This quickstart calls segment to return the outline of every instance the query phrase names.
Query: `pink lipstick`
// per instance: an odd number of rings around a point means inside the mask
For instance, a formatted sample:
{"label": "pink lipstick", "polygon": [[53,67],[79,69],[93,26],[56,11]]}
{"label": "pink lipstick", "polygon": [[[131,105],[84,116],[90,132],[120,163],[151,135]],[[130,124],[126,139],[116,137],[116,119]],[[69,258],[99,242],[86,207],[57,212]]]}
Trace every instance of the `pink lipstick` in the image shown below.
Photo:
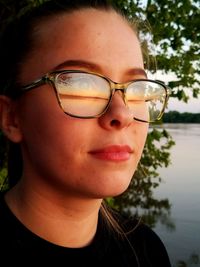
{"label": "pink lipstick", "polygon": [[133,150],[127,145],[112,145],[110,146],[109,146],[91,151],[89,153],[93,156],[97,158],[102,160],[115,161],[124,161],[128,160],[133,152]]}

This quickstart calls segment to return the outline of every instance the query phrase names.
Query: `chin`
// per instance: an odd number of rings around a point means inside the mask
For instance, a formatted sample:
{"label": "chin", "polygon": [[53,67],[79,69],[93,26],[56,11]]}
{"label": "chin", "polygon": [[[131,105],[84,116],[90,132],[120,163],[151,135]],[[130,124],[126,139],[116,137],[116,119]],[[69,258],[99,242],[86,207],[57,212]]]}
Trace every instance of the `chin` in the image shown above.
{"label": "chin", "polygon": [[132,175],[130,179],[112,179],[112,182],[111,180],[109,184],[108,181],[103,187],[99,190],[99,194],[101,198],[112,197],[114,197],[120,195],[126,191],[130,183],[132,177]]}
{"label": "chin", "polygon": [[129,183],[127,186],[116,189],[111,191],[109,195],[105,197],[115,197],[120,195],[124,193],[128,188]]}

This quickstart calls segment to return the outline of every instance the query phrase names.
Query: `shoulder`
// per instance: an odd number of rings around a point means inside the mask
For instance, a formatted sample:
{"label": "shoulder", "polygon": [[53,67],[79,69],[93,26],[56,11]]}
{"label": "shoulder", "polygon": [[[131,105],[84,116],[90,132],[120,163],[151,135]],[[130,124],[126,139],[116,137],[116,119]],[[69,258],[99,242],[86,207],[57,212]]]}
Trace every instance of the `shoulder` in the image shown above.
{"label": "shoulder", "polygon": [[152,228],[145,223],[143,222],[142,218],[138,218],[134,216],[128,216],[124,214],[116,212],[113,213],[115,218],[123,230],[126,235],[130,237],[134,237],[135,240],[138,236],[140,240],[143,239],[147,241],[150,240],[155,240],[159,242],[161,242],[161,240]]}
{"label": "shoulder", "polygon": [[6,202],[4,196],[5,198],[5,192],[1,192],[0,195],[0,226],[3,231],[1,231],[1,240],[2,242],[4,236],[6,240],[15,232],[16,228],[16,226],[21,224],[12,212],[8,206]]}
{"label": "shoulder", "polygon": [[141,266],[167,267],[171,266],[168,254],[165,246],[163,242],[156,232],[143,222],[133,217],[129,217],[118,214],[120,215],[117,215],[119,223],[122,227],[125,234],[125,240],[127,239],[130,244],[134,250],[139,260]]}

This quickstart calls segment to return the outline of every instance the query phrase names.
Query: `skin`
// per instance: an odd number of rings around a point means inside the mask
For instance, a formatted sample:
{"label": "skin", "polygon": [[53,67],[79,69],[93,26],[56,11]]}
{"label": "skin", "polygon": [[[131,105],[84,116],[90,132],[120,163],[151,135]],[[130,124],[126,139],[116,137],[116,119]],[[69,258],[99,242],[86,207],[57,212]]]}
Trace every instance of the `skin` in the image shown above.
{"label": "skin", "polygon": [[[22,147],[24,166],[23,176],[18,184],[6,194],[6,201],[12,211],[29,229],[45,239],[59,245],[71,247],[82,247],[91,242],[96,230],[99,207],[103,198],[120,194],[127,189],[141,156],[148,129],[148,124],[134,121],[133,116],[125,105],[120,92],[116,92],[108,110],[101,118],[87,119],[73,118],[64,114],[57,102],[54,91],[51,86],[46,84],[26,93],[14,103],[5,97],[1,99],[1,107],[2,111],[1,126],[12,141],[20,143]],[[143,61],[139,42],[135,34],[126,21],[113,11],[105,11],[86,9],[46,20],[35,27],[33,48],[21,66],[20,82],[24,85],[55,69],[76,69],[97,72],[108,77],[116,82],[125,82],[139,78],[145,78],[145,74],[137,69],[143,69]],[[117,153],[100,157],[98,153],[91,153],[113,145],[122,146],[127,145],[131,150],[126,159],[121,159]],[[103,21],[109,21],[105,28]]]}

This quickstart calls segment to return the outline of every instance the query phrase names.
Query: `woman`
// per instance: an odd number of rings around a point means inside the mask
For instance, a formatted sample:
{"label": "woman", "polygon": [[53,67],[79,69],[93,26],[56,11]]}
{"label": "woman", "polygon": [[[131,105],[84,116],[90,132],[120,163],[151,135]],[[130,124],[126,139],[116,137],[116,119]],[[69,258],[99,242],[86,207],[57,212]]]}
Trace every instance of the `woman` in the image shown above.
{"label": "woman", "polygon": [[[102,203],[102,199],[120,194],[127,189],[141,156],[148,130],[148,122],[155,120],[161,116],[167,96],[167,90],[164,85],[147,80],[139,41],[136,32],[122,16],[106,1],[69,1],[49,1],[20,18],[7,29],[1,38],[1,62],[4,62],[2,72],[4,87],[0,100],[1,105],[1,129],[13,145],[20,146],[23,163],[20,171],[10,174],[12,188],[2,195],[0,210],[0,224],[4,234],[0,241],[1,247],[1,259],[5,258],[6,266],[27,266],[30,262],[47,266],[62,266],[62,262],[72,262],[74,266],[95,266],[170,266],[166,251],[160,239],[148,227],[133,220],[128,220],[115,213],[110,214]],[[159,110],[155,107],[157,102],[160,102]]]}

